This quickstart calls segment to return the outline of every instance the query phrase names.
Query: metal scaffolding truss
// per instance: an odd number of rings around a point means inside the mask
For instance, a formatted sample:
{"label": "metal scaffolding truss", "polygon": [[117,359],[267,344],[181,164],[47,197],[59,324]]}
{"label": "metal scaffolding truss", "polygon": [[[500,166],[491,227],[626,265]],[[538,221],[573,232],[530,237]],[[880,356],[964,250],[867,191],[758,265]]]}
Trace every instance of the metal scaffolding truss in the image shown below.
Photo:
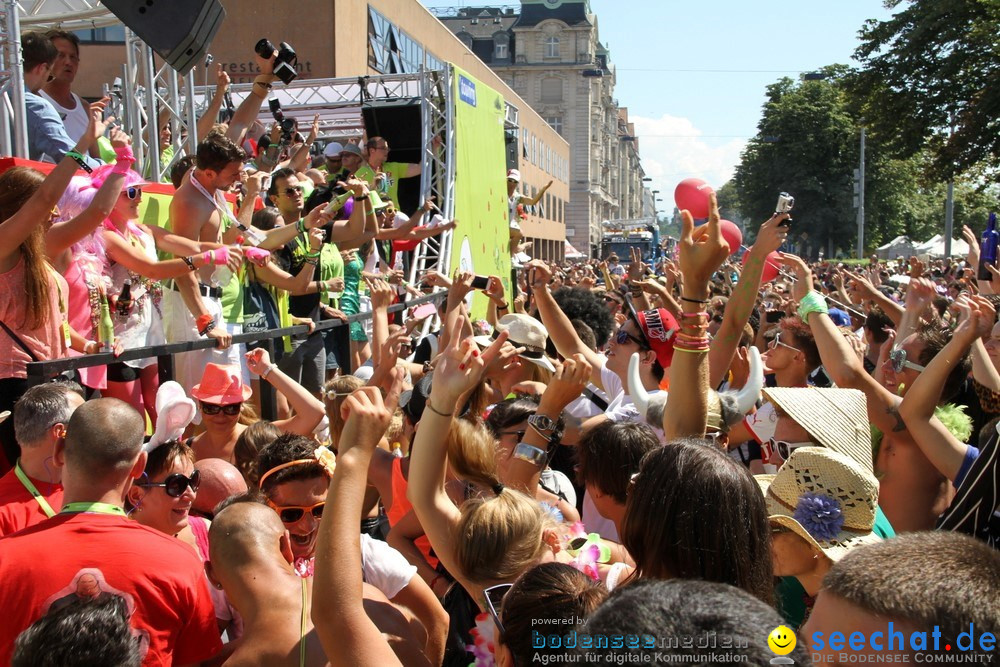
{"label": "metal scaffolding truss", "polygon": [[[423,198],[434,196],[445,218],[450,220],[454,214],[455,157],[454,152],[454,122],[452,104],[452,72],[449,68],[419,73],[324,79],[299,79],[286,86],[275,87],[271,96],[280,101],[284,117],[297,119],[300,128],[309,127],[315,114],[320,116],[319,137],[339,140],[360,138],[364,132],[362,109],[364,104],[410,99],[420,105],[422,134],[422,153],[421,192]],[[410,267],[409,281],[414,282],[423,271],[431,269],[448,273],[452,238],[450,230],[437,237],[432,237],[420,243]],[[237,107],[249,94],[253,84],[239,84],[229,88],[233,103]],[[261,107],[258,119],[264,126],[273,121],[266,101]],[[212,94],[213,87],[195,87],[195,97]]]}

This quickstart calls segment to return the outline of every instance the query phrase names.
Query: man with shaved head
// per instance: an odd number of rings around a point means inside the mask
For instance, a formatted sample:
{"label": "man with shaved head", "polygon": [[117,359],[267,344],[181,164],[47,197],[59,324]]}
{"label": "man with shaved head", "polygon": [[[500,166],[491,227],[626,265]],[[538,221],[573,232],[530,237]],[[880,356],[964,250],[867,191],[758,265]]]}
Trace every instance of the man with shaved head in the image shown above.
{"label": "man with shaved head", "polygon": [[[243,615],[244,631],[239,646],[225,664],[233,666],[254,665],[286,665],[294,667],[300,664],[300,651],[304,648],[306,665],[324,666],[328,661],[310,618],[312,578],[301,578],[295,573],[289,534],[275,512],[267,506],[248,499],[238,499],[217,512],[209,532],[210,561],[205,564],[210,580],[225,591],[232,604]],[[392,638],[390,642],[404,664],[421,664],[425,661],[405,619],[377,589],[365,584],[366,611],[380,629]]]}
{"label": "man with shaved head", "polygon": [[197,495],[192,506],[192,512],[211,520],[214,516],[217,506],[222,502],[227,499],[247,492],[248,488],[245,480],[237,468],[225,460],[217,458],[208,458],[198,460],[197,466],[200,476],[200,484]]}
{"label": "man with shaved head", "polygon": [[63,511],[0,542],[0,600],[0,607],[5,613],[5,622],[0,625],[0,664],[9,664],[16,636],[53,609],[55,603],[78,591],[84,578],[89,595],[69,604],[86,605],[91,600],[120,596],[129,615],[130,627],[142,653],[144,664],[193,664],[212,658],[222,648],[212,603],[199,559],[189,547],[172,537],[128,519],[123,509],[125,493],[143,474],[147,456],[142,450],[145,422],[129,404],[109,397],[83,403],[66,423],[66,436],[55,445],[54,463],[63,468]]}

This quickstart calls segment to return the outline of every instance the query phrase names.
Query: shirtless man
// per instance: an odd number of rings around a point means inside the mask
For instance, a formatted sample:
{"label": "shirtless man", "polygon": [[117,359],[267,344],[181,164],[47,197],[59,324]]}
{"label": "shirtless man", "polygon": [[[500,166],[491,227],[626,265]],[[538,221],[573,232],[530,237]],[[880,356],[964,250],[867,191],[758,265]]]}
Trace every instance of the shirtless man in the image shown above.
{"label": "shirtless man", "polygon": [[[883,433],[874,468],[880,482],[879,505],[896,533],[934,529],[936,519],[948,506],[954,493],[950,483],[933,465],[918,447],[898,411],[901,397],[923,368],[920,364],[944,346],[933,333],[922,330],[907,334],[910,330],[905,321],[898,328],[902,336],[899,348],[906,353],[896,366],[889,360],[883,366],[884,375],[881,382],[864,370],[863,363],[826,313],[813,311],[808,314],[808,323],[813,332],[826,371],[838,387],[859,389],[866,394],[869,420]],[[812,290],[811,272],[801,259],[785,253],[783,262],[796,273],[797,280],[794,284],[794,298],[798,301]],[[906,310],[911,316],[921,312],[927,300],[922,300],[920,288],[914,288],[915,280],[907,297]],[[959,363],[949,379],[943,400],[949,400],[969,368]],[[894,338],[890,338],[885,344],[892,346]]]}
{"label": "shirtless man", "polygon": [[[235,666],[268,665],[296,667],[301,664],[321,667],[328,662],[311,618],[312,578],[301,578],[295,573],[289,535],[275,513],[266,506],[253,502],[236,502],[218,513],[210,530],[210,561],[205,565],[211,583],[224,590],[242,616],[244,624],[243,640],[225,664]],[[365,584],[364,591],[366,613],[388,640],[403,664],[426,664],[418,643],[413,637],[405,619],[377,590]],[[304,650],[305,663],[299,661]]]}

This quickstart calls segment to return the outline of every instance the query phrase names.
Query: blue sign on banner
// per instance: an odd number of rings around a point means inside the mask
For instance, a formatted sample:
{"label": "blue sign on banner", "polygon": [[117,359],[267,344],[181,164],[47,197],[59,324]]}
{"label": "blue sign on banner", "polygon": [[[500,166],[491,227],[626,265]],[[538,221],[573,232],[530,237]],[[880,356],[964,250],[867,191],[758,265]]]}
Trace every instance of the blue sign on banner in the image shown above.
{"label": "blue sign on banner", "polygon": [[474,107],[477,105],[476,98],[476,86],[474,82],[464,76],[460,75],[459,78],[459,98],[463,101]]}

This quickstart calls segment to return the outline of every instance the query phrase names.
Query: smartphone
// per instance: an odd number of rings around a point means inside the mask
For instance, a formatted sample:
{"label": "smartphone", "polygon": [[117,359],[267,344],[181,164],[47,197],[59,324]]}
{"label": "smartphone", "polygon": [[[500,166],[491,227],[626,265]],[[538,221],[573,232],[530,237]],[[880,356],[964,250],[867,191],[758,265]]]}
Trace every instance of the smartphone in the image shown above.
{"label": "smartphone", "polygon": [[489,283],[489,278],[485,276],[480,276],[476,275],[471,284],[472,288],[480,290],[486,289]]}
{"label": "smartphone", "polygon": [[783,313],[780,311],[767,311],[765,317],[765,321],[770,324],[777,323],[782,319]]}

